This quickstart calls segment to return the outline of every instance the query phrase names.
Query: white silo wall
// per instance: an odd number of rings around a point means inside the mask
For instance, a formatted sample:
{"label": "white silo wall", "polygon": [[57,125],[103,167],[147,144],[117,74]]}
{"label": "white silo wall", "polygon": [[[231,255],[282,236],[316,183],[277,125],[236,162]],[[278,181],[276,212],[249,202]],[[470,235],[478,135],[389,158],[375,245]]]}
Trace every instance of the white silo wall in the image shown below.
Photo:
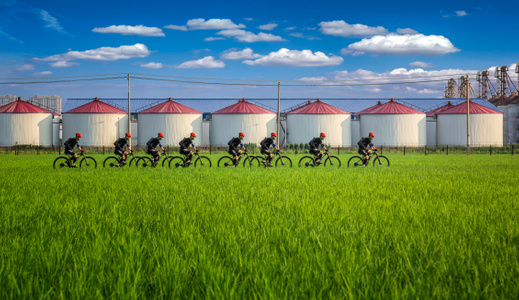
{"label": "white silo wall", "polygon": [[373,132],[375,134],[374,145],[391,146],[406,146],[410,147],[425,146],[427,141],[426,118],[426,114],[366,114],[360,116],[360,134],[364,137],[368,136],[369,132]]}
{"label": "white silo wall", "polygon": [[[503,114],[470,114],[470,146],[503,146]],[[467,145],[467,123],[466,114],[439,114],[437,120],[437,145]]]}
{"label": "white silo wall", "polygon": [[53,125],[53,146],[59,146],[60,130],[60,123],[58,122],[53,122],[52,127]]}
{"label": "white silo wall", "polygon": [[51,146],[53,129],[52,124],[52,114],[48,113],[0,113],[0,146],[11,146],[17,144],[22,145],[32,145]]}
{"label": "white silo wall", "polygon": [[270,135],[271,132],[276,132],[276,114],[213,114],[210,129],[210,141],[212,146],[226,146],[232,137],[237,137],[240,131],[246,134],[243,143],[254,143],[259,145],[263,138]]}
{"label": "white silo wall", "polygon": [[128,114],[89,113],[63,113],[63,121],[62,142],[65,142],[69,138],[75,136],[76,132],[80,132],[82,135],[80,145],[98,147],[102,146],[113,147],[113,143],[120,137],[123,137],[128,130]]}
{"label": "white silo wall", "polygon": [[432,121],[428,121],[426,122],[427,126],[427,146],[436,146],[436,134],[437,124],[436,120]]}
{"label": "white silo wall", "polygon": [[361,137],[360,132],[360,121],[356,120],[352,120],[351,123],[351,145],[355,147],[360,140]]}
{"label": "white silo wall", "polygon": [[287,117],[288,143],[293,144],[308,143],[313,137],[318,137],[322,131],[327,135],[324,143],[333,147],[342,146],[347,147],[351,146],[351,118],[349,114],[288,114]]}
{"label": "white silo wall", "polygon": [[150,114],[142,113],[138,115],[138,146],[144,146],[153,137],[157,137],[159,131],[163,133],[164,137],[161,143],[164,147],[178,147],[180,141],[184,138],[189,136],[192,131],[197,135],[197,137],[194,142],[195,145],[200,145],[203,140],[203,134],[202,123],[203,119],[202,114],[170,114],[166,113],[160,114],[154,113]]}

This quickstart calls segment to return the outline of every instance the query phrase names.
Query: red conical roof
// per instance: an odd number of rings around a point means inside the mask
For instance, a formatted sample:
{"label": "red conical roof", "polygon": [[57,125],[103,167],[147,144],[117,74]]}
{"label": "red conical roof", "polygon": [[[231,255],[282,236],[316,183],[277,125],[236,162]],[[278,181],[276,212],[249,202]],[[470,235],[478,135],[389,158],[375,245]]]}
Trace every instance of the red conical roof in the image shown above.
{"label": "red conical roof", "polygon": [[203,113],[199,111],[186,106],[176,102],[171,99],[173,98],[169,98],[169,100],[147,109],[143,111],[139,112],[139,114],[144,113],[152,114],[154,113],[177,114],[201,114]]}
{"label": "red conical roof", "polygon": [[118,114],[120,113],[125,114],[128,112],[110,105],[100,101],[97,97],[92,101],[63,113],[114,113]]}
{"label": "red conical roof", "polygon": [[397,102],[393,99],[392,97],[390,101],[383,104],[379,101],[377,105],[371,107],[356,113],[357,115],[368,114],[425,114],[422,112]]}
{"label": "red conical roof", "polygon": [[426,116],[431,117],[429,116],[434,116],[436,114],[451,108],[454,107],[454,106],[451,101],[447,101],[449,102],[447,104],[432,110],[426,113]]}
{"label": "red conical roof", "polygon": [[52,112],[42,108],[30,103],[24,101],[19,97],[17,101],[14,101],[5,105],[1,107],[0,108],[0,113],[48,113],[52,114]]}
{"label": "red conical roof", "polygon": [[[472,114],[501,114],[503,113],[498,111],[470,101],[469,108],[469,113]],[[439,114],[466,114],[467,112],[467,102],[463,102],[446,110],[436,113]]]}
{"label": "red conical roof", "polygon": [[248,102],[244,99],[241,100],[237,103],[232,105],[213,112],[213,114],[273,114],[274,112],[256,105]]}
{"label": "red conical roof", "polygon": [[351,114],[348,112],[343,110],[322,102],[318,98],[317,101],[312,103],[309,99],[309,103],[303,106],[286,113],[287,114]]}

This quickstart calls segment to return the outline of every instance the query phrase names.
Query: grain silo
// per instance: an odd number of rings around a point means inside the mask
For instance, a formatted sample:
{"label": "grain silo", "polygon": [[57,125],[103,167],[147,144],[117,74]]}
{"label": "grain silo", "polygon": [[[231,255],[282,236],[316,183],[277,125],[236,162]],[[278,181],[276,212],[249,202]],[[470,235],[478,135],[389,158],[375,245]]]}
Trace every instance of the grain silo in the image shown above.
{"label": "grain silo", "polygon": [[81,145],[98,147],[101,146],[113,147],[113,143],[120,137],[123,137],[128,130],[128,115],[126,111],[120,109],[105,103],[96,98],[92,101],[63,113],[63,131],[62,136],[64,141],[71,137],[75,136],[76,132],[82,133]]}
{"label": "grain silo", "polygon": [[360,119],[360,133],[362,137],[366,137],[372,131],[375,135],[374,144],[385,146],[407,146],[412,147],[425,146],[427,141],[426,134],[426,115],[422,112],[397,102],[393,98],[390,101],[383,104],[379,101],[377,105],[371,107],[357,113]]}
{"label": "grain silo", "polygon": [[431,110],[426,113],[427,125],[427,145],[430,146],[436,146],[437,144],[436,137],[437,133],[437,113],[438,113],[451,108],[454,106],[450,100],[446,104]]}
{"label": "grain silo", "polygon": [[0,146],[26,145],[53,146],[53,114],[49,111],[24,101],[19,97],[17,101],[12,102],[0,107]]}
{"label": "grain silo", "polygon": [[[489,146],[487,145],[499,146],[503,146],[503,113],[491,108],[470,101],[469,106],[470,142],[470,146]],[[467,103],[463,102],[451,108],[437,113],[437,145],[467,145]]]}
{"label": "grain silo", "polygon": [[351,146],[351,114],[348,112],[325,103],[318,99],[314,102],[309,101],[304,105],[286,113],[287,139],[287,143],[292,144],[308,143],[313,137],[318,137],[321,132],[325,132],[326,136],[325,143],[335,147],[338,146],[347,147]]}
{"label": "grain silo", "polygon": [[198,136],[195,141],[195,145],[199,145],[202,141],[202,125],[203,117],[202,112],[198,111],[176,102],[169,98],[169,100],[142,111],[138,113],[138,146],[144,146],[149,139],[156,136],[160,131],[165,135],[162,141],[162,145],[178,147],[178,143],[184,138],[189,136],[192,131]]}
{"label": "grain silo", "polygon": [[235,104],[216,111],[212,113],[212,119],[210,127],[210,139],[211,145],[218,146],[227,146],[228,141],[233,137],[237,137],[240,131],[246,134],[243,143],[252,143],[259,144],[263,138],[270,135],[271,132],[276,132],[276,114],[270,110],[266,109],[242,99]]}

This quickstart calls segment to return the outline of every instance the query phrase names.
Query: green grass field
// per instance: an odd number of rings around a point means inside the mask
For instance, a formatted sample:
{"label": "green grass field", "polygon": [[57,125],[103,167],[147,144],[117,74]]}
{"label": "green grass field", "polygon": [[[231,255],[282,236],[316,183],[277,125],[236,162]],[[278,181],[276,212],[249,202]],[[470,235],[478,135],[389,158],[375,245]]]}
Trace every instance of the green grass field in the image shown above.
{"label": "green grass field", "polygon": [[[0,298],[168,298],[215,298],[228,299],[259,298],[481,298],[519,299],[519,155],[388,155],[392,165],[388,168],[371,167],[351,169],[344,167],[350,155],[341,155],[343,167],[339,169],[319,168],[301,169],[296,166],[299,156],[292,155],[295,167],[291,169],[261,168],[215,168],[215,162],[221,155],[212,155],[213,169],[102,169],[90,170],[74,169],[54,170],[51,165],[56,155],[0,155]],[[99,164],[106,156],[96,155]]]}

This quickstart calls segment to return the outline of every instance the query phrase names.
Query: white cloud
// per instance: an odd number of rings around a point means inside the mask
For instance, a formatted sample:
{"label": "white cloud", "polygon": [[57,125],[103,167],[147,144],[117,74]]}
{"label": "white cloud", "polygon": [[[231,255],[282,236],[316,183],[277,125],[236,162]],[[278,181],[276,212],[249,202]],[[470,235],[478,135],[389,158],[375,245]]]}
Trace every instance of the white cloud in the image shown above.
{"label": "white cloud", "polygon": [[36,72],[31,75],[35,76],[43,76],[50,75],[54,74],[50,71],[44,71],[40,72]]}
{"label": "white cloud", "polygon": [[151,69],[158,69],[163,68],[163,64],[161,63],[149,62],[151,63],[149,63],[143,64],[145,63],[140,64],[141,67]]}
{"label": "white cloud", "polygon": [[19,71],[27,71],[34,70],[34,65],[30,64],[25,64],[21,66],[17,66],[13,68],[16,70]]}
{"label": "white cloud", "polygon": [[449,53],[459,52],[461,50],[455,47],[454,47],[450,40],[443,36],[433,35],[426,36],[422,34],[409,34],[401,35],[392,34],[385,36],[375,36],[371,38],[365,38],[358,42],[349,45],[347,49],[345,48],[341,50],[341,54],[346,55],[360,55],[365,53],[369,53],[381,55],[424,55],[428,56],[439,55],[443,55]]}
{"label": "white cloud", "polygon": [[200,18],[196,19],[192,19],[187,22],[187,24],[182,26],[172,25],[165,26],[165,28],[184,31],[189,30],[218,30],[237,29],[247,27],[243,24],[237,24],[233,23],[230,19],[211,19],[207,20]]}
{"label": "white cloud", "polygon": [[461,10],[462,11],[457,11],[455,12],[458,17],[466,16],[467,14],[465,11]]}
{"label": "white cloud", "polygon": [[268,30],[268,31],[272,30],[278,26],[279,25],[274,23],[270,23],[268,24],[263,25],[256,27],[259,28],[261,30]]}
{"label": "white cloud", "polygon": [[148,27],[141,25],[134,26],[124,25],[113,25],[103,28],[99,28],[97,27],[92,30],[93,32],[104,33],[112,33],[125,35],[129,35],[148,36],[161,37],[165,36],[161,28],[153,27]]}
{"label": "white cloud", "polygon": [[431,68],[435,66],[431,63],[422,62],[418,61],[416,61],[409,64],[409,65],[413,67],[426,68]]}
{"label": "white cloud", "polygon": [[70,51],[64,54],[59,54],[51,56],[46,57],[42,59],[35,58],[36,60],[47,61],[56,61],[54,62],[62,61],[85,60],[90,60],[113,61],[121,59],[128,59],[136,57],[145,57],[149,56],[150,52],[146,45],[138,43],[134,45],[125,45],[117,47],[103,47],[95,49],[83,51]]}
{"label": "white cloud", "polygon": [[283,48],[276,52],[272,52],[268,55],[254,60],[245,60],[243,63],[253,66],[259,65],[266,66],[282,66],[305,67],[328,66],[332,66],[339,65],[343,62],[343,58],[338,56],[332,55],[328,56],[322,52],[316,52],[314,53],[310,50],[304,50],[300,51]]}
{"label": "white cloud", "polygon": [[78,66],[79,64],[77,63],[65,61],[58,61],[54,63],[49,64],[53,67],[58,68],[67,67]]}
{"label": "white cloud", "polygon": [[288,27],[283,30],[287,31],[291,31],[297,29],[297,26],[291,26],[293,27]]}
{"label": "white cloud", "polygon": [[308,82],[321,82],[327,80],[327,78],[323,76],[319,77],[304,77],[297,80]]}
{"label": "white cloud", "polygon": [[300,38],[304,38],[308,40],[320,40],[322,39],[318,37],[308,36],[307,36],[302,33],[296,32],[292,32],[294,33],[289,33],[289,35],[295,37]]}
{"label": "white cloud", "polygon": [[208,42],[212,41],[221,40],[226,40],[226,38],[222,37],[207,37],[209,38],[205,38],[204,41]]}
{"label": "white cloud", "polygon": [[360,24],[349,24],[342,20],[338,21],[323,22],[319,23],[320,30],[323,34],[337,36],[345,37],[362,36],[367,36],[384,35],[388,33],[388,30],[381,26],[374,27],[370,27],[366,25]]}
{"label": "white cloud", "polygon": [[42,20],[46,23],[45,27],[48,28],[52,29],[60,33],[71,35],[63,29],[58,20],[45,10],[41,10],[40,12],[40,16]]}
{"label": "white cloud", "polygon": [[245,21],[252,21],[255,19],[251,18],[244,18]]}
{"label": "white cloud", "polygon": [[419,33],[415,30],[410,28],[398,28],[397,31],[397,33],[402,34],[417,34]]}
{"label": "white cloud", "polygon": [[257,34],[250,32],[238,29],[234,29],[230,30],[223,30],[215,34],[222,35],[226,37],[232,37],[240,41],[249,43],[256,42],[265,42],[282,41],[286,41],[282,37],[273,35],[268,33],[261,32]]}
{"label": "white cloud", "polygon": [[203,58],[198,60],[188,61],[184,62],[175,68],[181,69],[194,68],[221,68],[225,67],[225,63],[221,61],[217,61],[211,56],[207,56]]}
{"label": "white cloud", "polygon": [[250,48],[246,48],[240,51],[234,51],[232,50],[224,52],[221,56],[222,59],[232,60],[253,59],[258,58],[263,56],[252,52],[254,51]]}

